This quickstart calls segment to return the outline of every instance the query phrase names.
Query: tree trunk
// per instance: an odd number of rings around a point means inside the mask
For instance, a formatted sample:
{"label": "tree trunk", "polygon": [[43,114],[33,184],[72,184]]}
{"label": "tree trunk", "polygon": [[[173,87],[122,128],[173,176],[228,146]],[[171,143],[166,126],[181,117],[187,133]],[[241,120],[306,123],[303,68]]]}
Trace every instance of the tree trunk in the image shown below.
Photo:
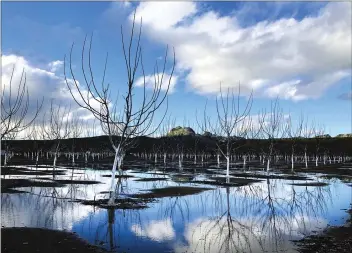
{"label": "tree trunk", "polygon": [[120,147],[119,147],[115,149],[115,156],[112,171],[111,183],[110,188],[110,198],[108,202],[108,205],[114,205],[115,203],[115,184],[116,168],[118,164],[119,162],[120,164]]}

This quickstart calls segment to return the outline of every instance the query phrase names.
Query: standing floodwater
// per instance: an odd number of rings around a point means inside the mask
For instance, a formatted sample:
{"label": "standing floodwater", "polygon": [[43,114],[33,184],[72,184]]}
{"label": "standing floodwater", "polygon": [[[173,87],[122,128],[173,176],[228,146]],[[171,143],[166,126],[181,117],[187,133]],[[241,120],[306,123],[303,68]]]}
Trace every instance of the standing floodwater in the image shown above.
{"label": "standing floodwater", "polygon": [[[117,210],[95,206],[96,201],[105,198],[110,181],[111,172],[104,170],[92,170],[88,168],[61,168],[54,181],[46,175],[35,175],[36,168],[22,166],[30,175],[4,175],[1,181],[26,179],[37,184],[29,187],[15,187],[15,191],[1,194],[1,221],[3,227],[33,227],[72,231],[90,243],[115,252],[195,252],[200,253],[231,252],[295,252],[295,245],[291,241],[320,231],[330,224],[338,225],[343,223],[347,215],[344,209],[348,208],[351,200],[351,187],[346,181],[315,174],[300,173],[293,176],[278,173],[270,174],[260,172],[236,172],[237,176],[229,179],[234,181],[232,186],[220,185],[226,171],[213,168],[204,168],[195,173],[191,173],[191,169],[185,169],[181,172],[170,169],[166,174],[162,167],[147,171],[141,166],[125,171],[124,176],[117,179],[119,199],[135,199],[135,205],[123,205]],[[50,185],[49,182],[61,183],[59,185]],[[46,172],[42,167],[39,172]]]}

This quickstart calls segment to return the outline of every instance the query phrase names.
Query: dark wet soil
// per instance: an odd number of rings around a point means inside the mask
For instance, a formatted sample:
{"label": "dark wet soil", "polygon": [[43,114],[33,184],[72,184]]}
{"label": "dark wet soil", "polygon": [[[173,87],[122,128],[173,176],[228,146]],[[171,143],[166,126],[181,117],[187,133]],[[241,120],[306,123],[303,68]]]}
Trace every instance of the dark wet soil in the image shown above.
{"label": "dark wet soil", "polygon": [[298,246],[298,251],[302,253],[312,253],[310,252],[319,253],[352,253],[352,209],[346,212],[350,213],[350,218],[346,222],[344,226],[336,227],[329,227],[320,234],[316,235],[309,236],[301,240],[295,241]]}
{"label": "dark wet soil", "polygon": [[[131,178],[135,176],[129,175],[115,175],[115,178]],[[102,177],[110,177],[111,179],[112,175],[108,175],[110,174],[106,175],[102,175]]]}
{"label": "dark wet soil", "polygon": [[90,200],[83,200],[79,202],[85,205],[88,205],[97,206],[101,208],[108,209],[141,209],[148,208],[147,204],[153,201],[154,200],[143,199],[123,198],[119,199],[115,199],[115,204],[113,205],[108,205],[109,198],[106,199]]}
{"label": "dark wet soil", "polygon": [[167,178],[140,178],[133,180],[136,181],[147,182],[156,181],[166,181],[169,179]]}
{"label": "dark wet soil", "polygon": [[30,169],[22,167],[1,167],[1,175],[54,175],[65,175],[66,172],[67,171],[58,169],[54,170],[51,168],[47,170],[39,169]]}
{"label": "dark wet soil", "polygon": [[88,185],[93,184],[97,184],[102,183],[98,181],[86,180],[63,180],[59,179],[57,180],[53,180],[56,182],[63,184],[83,184]]}
{"label": "dark wet soil", "polygon": [[299,186],[325,186],[329,185],[328,183],[320,182],[309,182],[305,183],[290,183],[290,185]]}
{"label": "dark wet soil", "polygon": [[38,228],[1,228],[1,252],[6,253],[69,253],[101,253],[106,251],[95,246],[89,244],[72,233]]}
{"label": "dark wet soil", "polygon": [[176,186],[172,187],[168,187],[146,190],[149,192],[145,193],[131,194],[130,196],[134,198],[140,198],[142,199],[171,197],[175,197],[191,195],[200,193],[204,191],[211,190],[211,188],[188,187],[181,187]]}
{"label": "dark wet soil", "polygon": [[338,179],[345,183],[351,183],[352,181],[352,176],[341,175],[335,174],[331,174],[329,175],[325,175],[321,176],[321,178],[330,180],[331,179]]}
{"label": "dark wet soil", "polygon": [[230,175],[237,177],[242,177],[246,178],[249,177],[263,179],[275,179],[294,180],[313,180],[309,178],[304,176],[300,176],[292,174],[278,175],[274,174],[270,174],[264,175],[266,174],[247,173],[230,173]]}
{"label": "dark wet soil", "polygon": [[35,181],[27,179],[1,179],[1,193],[5,193],[8,191],[10,191],[10,193],[13,193],[13,189],[10,188],[29,187],[64,187],[65,185],[59,182]]}

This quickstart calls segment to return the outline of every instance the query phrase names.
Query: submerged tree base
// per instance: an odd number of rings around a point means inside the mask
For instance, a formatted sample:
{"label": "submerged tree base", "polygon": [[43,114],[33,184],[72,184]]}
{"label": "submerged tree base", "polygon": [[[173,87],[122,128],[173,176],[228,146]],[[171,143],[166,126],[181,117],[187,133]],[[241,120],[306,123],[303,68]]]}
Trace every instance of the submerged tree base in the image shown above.
{"label": "submerged tree base", "polygon": [[70,253],[78,253],[82,252],[87,253],[102,253],[106,251],[95,246],[89,244],[72,233],[46,229],[36,228],[1,228],[1,234],[2,240],[1,251],[7,253],[23,252],[30,253],[34,252],[45,253],[50,252],[57,253],[61,252]]}

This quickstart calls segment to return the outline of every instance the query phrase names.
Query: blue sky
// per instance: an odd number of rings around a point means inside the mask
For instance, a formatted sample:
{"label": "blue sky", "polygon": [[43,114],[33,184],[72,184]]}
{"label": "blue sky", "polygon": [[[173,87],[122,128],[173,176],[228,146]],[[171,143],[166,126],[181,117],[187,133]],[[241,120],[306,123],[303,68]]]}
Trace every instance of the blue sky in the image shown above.
{"label": "blue sky", "polygon": [[[136,8],[137,19],[143,16],[143,29],[142,34],[143,56],[146,75],[152,75],[155,61],[164,55],[167,44],[176,50],[176,64],[172,91],[169,95],[169,112],[181,125],[186,117],[190,125],[195,125],[195,113],[203,108],[205,102],[208,98],[208,114],[215,114],[215,104],[214,97],[218,94],[220,81],[225,87],[235,87],[240,80],[244,96],[253,88],[254,92],[253,116],[262,108],[268,108],[272,99],[278,96],[285,113],[290,113],[294,119],[302,112],[308,117],[324,125],[326,130],[332,135],[352,132],[351,103],[351,3],[305,2],[278,3],[272,2],[169,2],[165,3],[137,2],[2,2],[2,58],[4,81],[10,67],[15,63],[18,70],[23,67],[27,70],[28,83],[33,100],[42,95],[48,98],[52,97],[63,103],[71,103],[72,99],[62,94],[63,82],[63,71],[62,62],[65,54],[69,53],[71,44],[75,42],[74,58],[75,70],[79,71],[80,65],[79,58],[84,36],[93,32],[93,66],[97,79],[101,78],[106,52],[110,53],[106,79],[116,93],[124,84],[126,74],[121,47],[120,26],[123,25],[127,37],[131,24],[131,15]],[[166,72],[170,73],[172,59],[169,57]],[[79,81],[83,81],[81,75],[77,74]]]}

